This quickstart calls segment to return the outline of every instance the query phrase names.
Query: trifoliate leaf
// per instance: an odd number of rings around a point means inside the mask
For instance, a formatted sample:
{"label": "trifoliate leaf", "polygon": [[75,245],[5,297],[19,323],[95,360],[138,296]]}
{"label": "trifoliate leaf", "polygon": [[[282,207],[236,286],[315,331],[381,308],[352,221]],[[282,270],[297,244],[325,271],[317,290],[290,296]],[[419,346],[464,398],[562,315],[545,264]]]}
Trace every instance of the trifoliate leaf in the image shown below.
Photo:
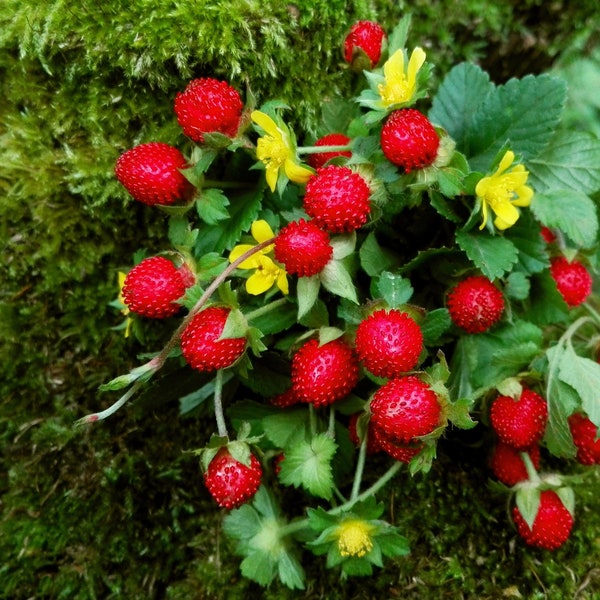
{"label": "trifoliate leaf", "polygon": [[518,250],[508,238],[499,236],[493,236],[485,232],[470,233],[460,230],[456,232],[456,242],[478,269],[490,280],[503,277],[506,273],[510,271],[518,259]]}

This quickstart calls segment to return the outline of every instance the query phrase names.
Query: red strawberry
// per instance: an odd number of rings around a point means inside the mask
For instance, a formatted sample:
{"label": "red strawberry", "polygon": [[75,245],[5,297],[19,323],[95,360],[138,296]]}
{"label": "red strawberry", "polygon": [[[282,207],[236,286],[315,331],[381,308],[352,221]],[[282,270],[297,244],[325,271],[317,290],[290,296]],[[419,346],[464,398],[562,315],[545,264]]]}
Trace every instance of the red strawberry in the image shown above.
{"label": "red strawberry", "polygon": [[328,233],[323,230],[313,221],[300,220],[296,222],[291,222],[280,231],[276,238],[274,246],[274,254],[277,261],[284,265],[287,272],[301,276],[311,276],[320,272],[331,259],[333,252]]}
{"label": "red strawberry", "polygon": [[[367,454],[374,454],[381,451],[381,447],[377,439],[372,423],[369,421],[367,428],[367,446],[366,450]],[[350,439],[356,447],[360,446],[362,441],[359,436],[357,426],[358,419],[362,413],[354,413],[350,418],[348,428]]]}
{"label": "red strawberry", "polygon": [[399,462],[408,463],[423,449],[424,445],[421,443],[403,443],[389,437],[377,427],[372,427],[373,433],[378,447],[387,454]]}
{"label": "red strawberry", "polygon": [[122,154],[118,159],[115,166],[115,174],[120,183],[124,186],[134,199],[148,205],[170,205],[180,200],[189,200],[194,191],[194,187],[184,176],[180,170],[189,168],[187,161],[178,149],[165,143],[157,142],[151,142],[136,146]]}
{"label": "red strawberry", "polygon": [[250,453],[250,465],[247,466],[233,458],[228,449],[224,446],[218,452],[210,463],[204,475],[204,482],[211,495],[220,507],[231,509],[239,507],[253,497],[260,486],[262,477],[262,469],[260,463],[254,455]]}
{"label": "red strawberry", "polygon": [[217,132],[229,137],[235,137],[239,128],[243,105],[240,94],[226,82],[211,78],[192,79],[183,92],[178,93],[175,98],[174,107],[177,119],[185,135],[197,143],[204,143],[204,133]]}
{"label": "red strawberry", "polygon": [[355,345],[358,356],[368,370],[375,375],[381,377],[393,377],[411,370],[416,366],[423,347],[423,337],[420,326],[406,313],[396,309],[385,310],[381,309],[374,312],[359,324],[356,332]]}
{"label": "red strawberry", "polygon": [[551,258],[550,273],[556,283],[557,288],[565,301],[570,307],[574,307],[584,302],[590,294],[592,289],[592,278],[589,272],[583,264],[577,260],[569,262],[564,256]]}
{"label": "red strawberry", "polygon": [[223,307],[209,307],[196,314],[185,328],[181,336],[181,346],[184,358],[191,367],[200,371],[211,371],[230,367],[243,353],[246,346],[246,337],[219,339],[224,329],[230,310]]}
{"label": "red strawberry", "polygon": [[125,278],[122,291],[123,301],[131,311],[146,317],[157,318],[164,318],[172,316],[179,312],[181,305],[175,302],[185,294],[186,284],[180,272],[171,261],[164,257],[157,256],[144,259],[137,265],[131,269]]}
{"label": "red strawberry", "polygon": [[[308,158],[309,165],[315,169],[315,170],[324,166],[331,159],[341,156],[350,158],[352,155],[351,151],[338,151],[310,154]],[[340,133],[331,133],[320,138],[315,142],[314,146],[340,146],[350,144],[351,139],[345,135]]]}
{"label": "red strawberry", "polygon": [[285,391],[281,393],[270,399],[271,404],[280,408],[286,408],[294,405],[300,402],[300,400],[297,396],[293,388],[291,387]]}
{"label": "red strawberry", "polygon": [[345,61],[357,69],[368,68],[374,68],[378,63],[380,59],[382,51],[382,45],[386,37],[385,31],[378,23],[365,20],[356,22],[351,28],[344,41],[344,55]]}
{"label": "red strawberry", "polygon": [[[520,454],[520,451],[509,445],[499,441],[495,447],[491,458],[490,465],[495,476],[499,481],[510,487],[529,478],[524,462]],[[530,457],[533,465],[538,470],[540,462],[540,449],[537,444],[526,450]]]}
{"label": "red strawberry", "polygon": [[569,417],[568,422],[574,444],[577,448],[577,453],[576,457],[579,462],[584,465],[589,465],[600,464],[600,439],[598,439],[598,429],[594,423],[585,415],[581,413],[575,413]]}
{"label": "red strawberry", "polygon": [[392,112],[385,122],[381,132],[381,146],[384,154],[389,161],[396,165],[402,167],[407,174],[414,169],[421,169],[430,165],[436,160],[440,139],[434,127],[425,115],[415,109],[401,109]]}
{"label": "red strawberry", "polygon": [[501,318],[505,305],[504,298],[501,291],[490,281],[486,277],[477,275],[466,278],[457,284],[448,294],[447,305],[452,321],[470,334],[481,333],[487,330]]}
{"label": "red strawberry", "polygon": [[532,527],[528,526],[517,507],[513,507],[513,518],[519,534],[527,544],[541,549],[554,550],[563,545],[569,537],[574,523],[573,517],[554,490],[542,490],[540,498],[540,505]]}
{"label": "red strawberry", "polygon": [[542,226],[540,232],[541,235],[545,242],[548,244],[554,243],[557,239],[557,237],[555,233],[550,228],[546,226]]}
{"label": "red strawberry", "polygon": [[374,426],[386,437],[395,443],[407,444],[412,442],[415,437],[426,435],[433,432],[440,424],[442,411],[437,394],[424,382],[417,377],[411,375],[392,379],[380,388],[373,396],[370,406]]}
{"label": "red strawberry", "polygon": [[344,166],[331,165],[318,169],[315,175],[311,176],[306,185],[304,200],[304,209],[309,216],[313,217],[318,225],[331,232],[350,232],[360,227],[366,223],[371,210],[369,185],[361,175]]}
{"label": "red strawberry", "polygon": [[359,379],[358,362],[351,347],[339,338],[320,345],[317,339],[312,339],[303,344],[293,356],[291,365],[293,388],[296,394],[302,401],[311,403],[318,408],[332,403],[346,396],[355,386]]}
{"label": "red strawberry", "polygon": [[490,412],[491,425],[501,441],[519,450],[526,450],[539,442],[543,436],[548,416],[548,409],[546,400],[532,390],[523,387],[520,397],[516,400],[509,396],[499,396],[493,401]]}

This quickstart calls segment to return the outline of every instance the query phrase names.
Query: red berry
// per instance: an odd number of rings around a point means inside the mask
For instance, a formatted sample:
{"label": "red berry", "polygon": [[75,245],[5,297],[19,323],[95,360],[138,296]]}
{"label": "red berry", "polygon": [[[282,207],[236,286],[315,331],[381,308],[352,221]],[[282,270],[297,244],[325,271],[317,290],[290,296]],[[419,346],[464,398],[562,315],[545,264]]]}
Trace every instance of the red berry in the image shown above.
{"label": "red berry", "polygon": [[395,443],[408,444],[416,437],[426,435],[433,432],[440,424],[442,412],[437,394],[424,382],[415,376],[410,375],[392,379],[380,388],[373,396],[370,406],[374,426],[390,440]]}
{"label": "red berry", "polygon": [[574,307],[584,302],[590,294],[592,289],[592,278],[589,272],[581,262],[574,260],[569,262],[564,256],[551,258],[550,273],[556,283],[557,288],[565,301],[570,307]]}
{"label": "red berry", "polygon": [[[378,441],[371,421],[369,421],[367,428],[367,445],[366,450],[367,454],[374,454],[381,451],[381,447]],[[360,446],[362,441],[359,436],[357,426],[358,419],[362,413],[354,413],[350,418],[348,428],[350,439],[356,447]]]}
{"label": "red berry", "polygon": [[197,143],[204,143],[204,133],[217,132],[229,137],[235,137],[239,128],[243,105],[239,92],[226,82],[210,78],[193,79],[182,92],[177,93],[175,98],[174,107],[177,119],[185,135]]}
{"label": "red berry", "polygon": [[381,309],[374,312],[359,324],[356,332],[355,345],[358,356],[368,370],[375,375],[381,377],[393,377],[411,370],[417,365],[423,346],[423,337],[420,326],[407,314],[396,309],[385,310]]}
{"label": "red berry", "polygon": [[[352,154],[350,150],[346,151],[338,151],[310,154],[308,160],[309,163],[315,170],[324,166],[330,160],[339,156],[351,158]],[[320,138],[315,142],[314,146],[336,146],[347,145],[352,140],[344,134],[336,133],[331,133]]]}
{"label": "red berry", "polygon": [[280,408],[286,408],[294,405],[300,402],[300,400],[297,396],[292,386],[285,391],[281,393],[270,399],[271,404]]}
{"label": "red berry", "polygon": [[389,437],[377,427],[373,427],[373,433],[378,447],[387,454],[399,462],[408,463],[423,449],[424,445],[421,443],[403,443]]}
{"label": "red berry", "polygon": [[[499,481],[510,487],[529,478],[524,462],[520,454],[520,451],[509,445],[499,441],[495,447],[491,458],[490,465],[495,476]],[[530,457],[533,465],[537,471],[539,467],[540,461],[540,449],[537,444],[526,450]]]}
{"label": "red berry", "polygon": [[179,170],[189,168],[187,161],[177,148],[161,142],[151,142],[136,146],[122,154],[118,159],[115,166],[115,173],[118,180],[127,190],[135,200],[151,206],[156,205],[170,205],[180,200],[188,200],[195,189]]}
{"label": "red berry", "polygon": [[569,417],[568,422],[573,441],[577,449],[577,461],[584,465],[589,465],[600,464],[600,439],[598,439],[598,429],[594,423],[585,415],[581,413],[575,413]]}
{"label": "red berry", "polygon": [[502,293],[493,283],[483,276],[471,276],[458,283],[448,294],[447,305],[452,321],[457,325],[469,333],[482,333],[498,322],[503,313],[505,304]]}
{"label": "red berry", "polygon": [[313,221],[306,221],[302,219],[296,222],[291,222],[280,231],[276,238],[274,246],[274,253],[276,260],[285,266],[286,271],[290,274],[295,274],[299,276],[311,276],[320,272],[331,259],[333,252],[328,233],[323,230]]}
{"label": "red berry", "polygon": [[318,169],[315,175],[311,176],[306,185],[304,200],[304,209],[309,216],[313,217],[318,225],[331,232],[350,232],[360,227],[366,223],[371,210],[369,185],[361,175],[344,166],[331,165]]}
{"label": "red berry", "polygon": [[355,386],[359,379],[358,362],[351,347],[339,338],[321,345],[315,338],[305,342],[293,356],[291,367],[293,388],[296,394],[302,401],[311,403],[318,408],[332,403],[346,396]]}
{"label": "red berry", "polygon": [[548,409],[546,400],[532,390],[523,388],[520,397],[516,400],[509,396],[499,396],[493,401],[490,412],[491,425],[501,441],[519,450],[526,450],[539,442],[543,436],[548,418]]}
{"label": "red berry", "polygon": [[260,486],[262,477],[262,469],[260,463],[254,455],[250,453],[250,465],[247,466],[233,458],[228,449],[224,447],[220,449],[210,463],[204,477],[205,486],[219,506],[229,509],[237,508],[252,498]]}
{"label": "red berry", "polygon": [[184,358],[191,367],[200,371],[211,371],[230,367],[243,353],[246,346],[246,337],[219,339],[224,329],[230,310],[222,307],[209,307],[196,314],[185,328],[181,336],[181,346]]}
{"label": "red berry", "polygon": [[181,274],[172,262],[164,257],[157,256],[144,259],[137,265],[131,269],[125,278],[122,291],[123,301],[131,311],[140,315],[153,318],[164,318],[172,316],[179,312],[181,305],[175,302],[185,294],[186,286]]}
{"label": "red berry", "polygon": [[545,242],[548,244],[554,243],[557,239],[557,237],[555,233],[550,228],[546,226],[542,226],[540,232],[541,235]]}
{"label": "red berry", "polygon": [[378,23],[365,20],[356,22],[351,28],[344,42],[344,57],[346,62],[358,66],[360,65],[360,58],[363,53],[368,57],[371,69],[377,65],[380,59],[382,50],[382,45],[386,37],[385,31]]}
{"label": "red berry", "polygon": [[554,490],[542,490],[540,498],[540,505],[532,527],[528,526],[517,507],[513,507],[513,518],[519,534],[527,544],[541,549],[554,550],[563,545],[569,538],[574,522],[573,517]]}
{"label": "red berry", "polygon": [[414,169],[421,169],[430,165],[436,160],[440,139],[434,127],[425,115],[415,109],[401,109],[392,112],[385,122],[381,132],[381,146],[384,154],[389,161],[396,165],[402,167],[407,174]]}

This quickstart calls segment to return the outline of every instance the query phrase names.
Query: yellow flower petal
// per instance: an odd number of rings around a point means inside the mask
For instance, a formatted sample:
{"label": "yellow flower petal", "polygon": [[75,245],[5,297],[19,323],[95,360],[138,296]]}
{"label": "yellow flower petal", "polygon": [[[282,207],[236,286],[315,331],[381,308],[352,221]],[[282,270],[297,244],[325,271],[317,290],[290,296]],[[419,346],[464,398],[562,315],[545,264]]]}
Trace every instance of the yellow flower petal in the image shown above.
{"label": "yellow flower petal", "polygon": [[505,229],[515,224],[519,217],[519,211],[509,202],[503,202],[496,205],[492,205],[492,208],[497,217],[494,223],[498,229]]}
{"label": "yellow flower petal", "polygon": [[414,88],[416,83],[416,77],[419,70],[425,62],[426,58],[426,54],[421,47],[415,47],[410,57],[407,72],[407,77],[409,85]]}
{"label": "yellow flower petal", "polygon": [[526,207],[530,205],[533,197],[534,193],[533,189],[528,186],[523,185],[523,186],[516,190],[517,198],[512,201],[515,206]]}
{"label": "yellow flower petal", "polygon": [[246,289],[249,294],[254,295],[259,295],[267,291],[272,287],[273,283],[273,278],[259,270],[256,270],[248,279],[246,282]]}
{"label": "yellow flower petal", "polygon": [[404,76],[404,53],[402,49],[399,49],[384,63],[383,68],[386,82],[405,77]]}
{"label": "yellow flower petal", "polygon": [[282,268],[280,271],[276,281],[277,286],[284,295],[289,295],[289,286],[286,273]]}
{"label": "yellow flower petal", "polygon": [[306,183],[314,173],[309,169],[298,164],[292,160],[288,158],[285,162],[284,167],[285,172],[288,178],[292,181],[296,183]]}
{"label": "yellow flower petal", "polygon": [[[241,244],[234,247],[230,253],[229,258],[230,263],[232,263],[239,258],[244,254],[255,247],[254,245],[245,244]],[[243,269],[253,269],[258,267],[257,259],[257,255],[253,255],[238,265],[238,268]]]}
{"label": "yellow flower petal", "polygon": [[266,165],[265,173],[267,184],[272,193],[276,188],[279,170],[279,167],[275,163],[271,162]]}
{"label": "yellow flower petal", "polygon": [[270,226],[266,220],[257,220],[252,223],[251,228],[251,233],[253,238],[259,243],[266,241],[274,237],[274,234]]}
{"label": "yellow flower petal", "polygon": [[279,137],[281,134],[279,129],[273,119],[266,114],[260,111],[255,110],[251,114],[251,120],[255,123],[259,125],[268,135],[275,137]]}
{"label": "yellow flower petal", "polygon": [[515,156],[513,151],[508,150],[505,153],[494,175],[497,176],[503,173],[511,166],[514,161]]}

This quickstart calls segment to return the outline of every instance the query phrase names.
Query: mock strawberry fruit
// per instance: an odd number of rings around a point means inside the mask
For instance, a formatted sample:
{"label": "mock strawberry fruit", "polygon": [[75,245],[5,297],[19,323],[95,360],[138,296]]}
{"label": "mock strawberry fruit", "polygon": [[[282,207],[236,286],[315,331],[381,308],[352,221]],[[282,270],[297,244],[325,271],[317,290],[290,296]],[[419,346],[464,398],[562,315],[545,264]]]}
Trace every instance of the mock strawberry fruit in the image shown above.
{"label": "mock strawberry fruit", "polygon": [[262,468],[258,460],[254,455],[250,453],[250,465],[246,466],[234,458],[226,447],[222,447],[210,463],[204,475],[204,482],[209,492],[219,506],[228,509],[237,508],[253,497],[260,486],[262,478]]}
{"label": "mock strawberry fruit", "polygon": [[[366,450],[367,454],[374,454],[381,451],[381,447],[379,443],[371,421],[369,421],[366,430],[367,437]],[[357,428],[359,417],[364,413],[354,413],[350,418],[348,426],[348,430],[350,438],[354,445],[358,447],[361,445],[362,441]]]}
{"label": "mock strawberry fruit", "polygon": [[181,336],[181,346],[184,358],[191,367],[200,371],[211,371],[230,367],[243,353],[246,346],[246,338],[242,337],[219,339],[224,329],[230,310],[226,308],[213,306],[202,310],[193,317],[184,330]]}
{"label": "mock strawberry fruit", "polygon": [[367,369],[373,374],[380,377],[393,377],[414,369],[417,364],[423,348],[423,337],[420,326],[406,313],[396,309],[385,310],[381,309],[374,312],[360,323],[356,331],[355,348],[359,358]]}
{"label": "mock strawberry fruit", "polygon": [[424,382],[413,374],[392,379],[376,391],[370,403],[373,425],[389,439],[395,443],[408,444],[412,442],[415,437],[423,436],[433,432],[440,424],[442,416],[442,410],[437,394]]}
{"label": "mock strawberry fruit", "polygon": [[591,293],[592,287],[592,278],[588,270],[580,261],[576,260],[569,261],[563,256],[551,258],[550,274],[555,281],[558,290],[567,304],[571,307],[577,306],[585,301]]}
{"label": "mock strawberry fruit", "polygon": [[[498,480],[508,486],[511,487],[522,481],[526,481],[529,477],[520,451],[516,449],[512,446],[499,441],[494,448],[490,463],[493,473]],[[540,449],[537,444],[526,450],[536,470],[539,469],[540,459]]]}
{"label": "mock strawberry fruit", "polygon": [[[337,157],[345,157],[349,158],[353,155],[350,150],[344,151],[340,150],[338,151],[332,151],[310,154],[308,158],[309,165],[315,169],[315,170],[324,166],[330,160]],[[345,135],[340,133],[331,133],[319,138],[314,145],[319,147],[324,146],[344,146],[350,143],[351,139]]]}
{"label": "mock strawberry fruit", "polygon": [[526,450],[539,442],[543,438],[548,416],[548,409],[546,400],[535,392],[527,388],[523,388],[519,398],[515,399],[509,396],[499,396],[493,401],[490,412],[491,425],[501,441],[519,450]]}
{"label": "mock strawberry fruit", "polygon": [[373,427],[373,432],[378,448],[399,462],[408,463],[423,449],[424,444],[419,442],[407,443],[401,442],[394,438],[388,436],[381,430],[377,427]]}
{"label": "mock strawberry fruit", "polygon": [[200,143],[204,143],[204,134],[216,132],[231,138],[235,137],[239,128],[243,107],[243,103],[237,90],[232,87],[226,82],[212,78],[199,78],[191,81],[183,92],[178,92],[175,98],[174,107],[178,122],[182,128],[185,135],[194,141]]}
{"label": "mock strawberry fruit", "polygon": [[500,320],[504,311],[505,303],[502,292],[490,281],[485,276],[475,275],[467,278],[458,283],[450,292],[447,299],[447,307],[453,322],[459,327],[472,334],[481,333],[486,331]]}
{"label": "mock strawberry fruit", "polygon": [[151,142],[136,146],[122,154],[118,159],[115,166],[116,177],[134,199],[147,205],[171,205],[180,200],[188,201],[195,189],[180,171],[189,168],[187,161],[178,149],[165,143],[157,142]]}
{"label": "mock strawberry fruit", "polygon": [[545,242],[549,244],[556,242],[557,238],[557,237],[553,230],[546,226],[542,226],[540,230],[540,234]]}
{"label": "mock strawberry fruit", "polygon": [[563,545],[569,538],[574,522],[573,516],[565,506],[556,492],[552,490],[542,490],[540,498],[540,505],[532,527],[528,526],[517,507],[513,507],[513,518],[519,534],[527,544],[541,549],[554,550]]}
{"label": "mock strawberry fruit", "polygon": [[381,131],[381,147],[386,158],[392,163],[403,168],[407,174],[414,169],[422,169],[432,164],[436,159],[440,142],[440,139],[435,129],[426,116],[416,109],[407,108],[394,111],[388,117]]}
{"label": "mock strawberry fruit", "polygon": [[156,318],[166,318],[177,314],[182,307],[177,302],[185,293],[187,286],[180,272],[171,261],[164,257],[157,256],[144,259],[137,265],[131,269],[125,278],[122,290],[123,301],[131,311],[145,317]]}
{"label": "mock strawberry fruit", "polygon": [[576,457],[578,462],[584,465],[589,465],[600,464],[600,439],[598,439],[598,429],[594,423],[583,413],[574,413],[568,418],[568,422],[573,441],[577,449],[577,453]]}
{"label": "mock strawberry fruit", "polygon": [[381,56],[383,43],[387,36],[382,27],[376,22],[365,20],[361,20],[352,25],[344,41],[344,60],[358,70],[365,68],[373,69],[378,63]]}
{"label": "mock strawberry fruit", "polygon": [[312,339],[304,343],[293,356],[291,367],[293,388],[296,394],[302,401],[311,403],[317,408],[328,405],[344,397],[354,388],[359,379],[358,361],[353,350],[346,342],[339,338],[321,345],[317,339]]}
{"label": "mock strawberry fruit", "polygon": [[286,408],[295,405],[301,401],[296,394],[292,386],[282,393],[278,394],[270,399],[271,404],[280,408]]}
{"label": "mock strawberry fruit", "polygon": [[303,202],[306,213],[314,219],[318,225],[330,232],[349,232],[357,229],[366,223],[371,210],[370,197],[370,188],[366,180],[358,173],[345,166],[330,165],[317,170],[316,174],[310,177],[307,183]]}
{"label": "mock strawberry fruit", "polygon": [[329,234],[322,229],[313,221],[307,221],[301,218],[299,221],[290,223],[281,230],[275,239],[274,254],[277,261],[284,265],[287,273],[302,276],[311,276],[320,272],[330,260],[333,254],[333,249],[330,243]]}

